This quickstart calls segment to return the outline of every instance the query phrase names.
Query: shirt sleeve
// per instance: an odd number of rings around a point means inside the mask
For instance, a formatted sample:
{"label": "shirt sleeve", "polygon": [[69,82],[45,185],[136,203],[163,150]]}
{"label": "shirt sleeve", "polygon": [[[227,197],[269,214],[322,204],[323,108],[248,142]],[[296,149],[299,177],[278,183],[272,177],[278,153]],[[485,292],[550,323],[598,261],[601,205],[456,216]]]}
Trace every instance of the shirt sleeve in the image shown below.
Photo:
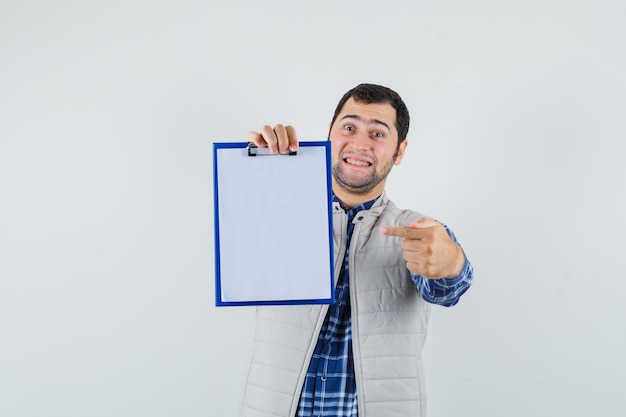
{"label": "shirt sleeve", "polygon": [[[470,287],[473,281],[473,268],[466,256],[461,273],[457,276],[453,278],[429,279],[417,274],[411,273],[411,277],[415,284],[423,299],[429,303],[436,304],[446,307],[450,307],[456,305],[461,297]],[[451,238],[458,243],[452,231],[444,224],[443,224]]]}
{"label": "shirt sleeve", "polygon": [[431,279],[424,278],[423,276],[411,273],[411,277],[422,297],[426,301],[433,304],[437,304],[446,307],[450,307],[456,305],[461,297],[469,288],[473,280],[473,268],[466,257],[462,271],[458,276],[453,278]]}

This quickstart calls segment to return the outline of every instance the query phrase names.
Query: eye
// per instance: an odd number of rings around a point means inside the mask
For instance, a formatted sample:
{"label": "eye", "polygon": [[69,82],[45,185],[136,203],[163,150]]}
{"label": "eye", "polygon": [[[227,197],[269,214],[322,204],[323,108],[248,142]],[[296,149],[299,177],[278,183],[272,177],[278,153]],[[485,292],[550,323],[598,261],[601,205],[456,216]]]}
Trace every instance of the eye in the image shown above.
{"label": "eye", "polygon": [[349,131],[355,131],[354,126],[350,125],[344,125],[344,130]]}
{"label": "eye", "polygon": [[384,134],[380,131],[374,131],[373,133],[372,131],[372,136],[376,138],[383,138],[384,136]]}

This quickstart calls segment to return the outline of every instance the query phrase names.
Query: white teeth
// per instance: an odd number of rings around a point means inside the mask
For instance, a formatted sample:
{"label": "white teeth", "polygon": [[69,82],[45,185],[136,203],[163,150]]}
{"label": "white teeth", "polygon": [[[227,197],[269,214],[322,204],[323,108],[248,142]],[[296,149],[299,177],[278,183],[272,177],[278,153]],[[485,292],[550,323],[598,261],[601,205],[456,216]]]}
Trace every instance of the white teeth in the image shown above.
{"label": "white teeth", "polygon": [[365,166],[367,166],[372,165],[369,162],[361,161],[348,158],[347,157],[346,162],[347,162],[354,165]]}

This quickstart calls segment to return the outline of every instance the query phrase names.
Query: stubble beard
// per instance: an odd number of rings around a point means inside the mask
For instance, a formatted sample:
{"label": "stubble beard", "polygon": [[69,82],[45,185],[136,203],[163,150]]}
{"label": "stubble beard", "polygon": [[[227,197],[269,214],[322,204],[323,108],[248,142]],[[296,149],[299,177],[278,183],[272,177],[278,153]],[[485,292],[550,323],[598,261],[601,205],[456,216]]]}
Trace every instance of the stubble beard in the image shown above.
{"label": "stubble beard", "polygon": [[332,171],[334,179],[340,187],[353,194],[362,195],[366,194],[373,190],[379,184],[386,179],[394,164],[396,158],[395,157],[390,161],[384,165],[383,165],[381,174],[375,168],[372,173],[368,176],[356,179],[350,178],[337,163],[333,166]]}

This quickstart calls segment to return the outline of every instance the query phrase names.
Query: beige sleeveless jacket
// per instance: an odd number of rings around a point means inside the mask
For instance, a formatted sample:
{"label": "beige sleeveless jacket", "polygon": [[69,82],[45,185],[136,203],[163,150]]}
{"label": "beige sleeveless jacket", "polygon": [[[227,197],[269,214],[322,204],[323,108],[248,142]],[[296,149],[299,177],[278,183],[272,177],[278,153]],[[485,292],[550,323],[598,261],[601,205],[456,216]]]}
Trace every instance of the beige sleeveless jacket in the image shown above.
{"label": "beige sleeveless jacket", "polygon": [[[355,227],[351,241],[349,274],[353,347],[359,413],[359,417],[424,417],[426,412],[424,377],[421,355],[425,339],[430,309],[430,305],[421,298],[406,268],[399,239],[382,235],[379,230],[386,225],[406,225],[422,216],[417,212],[399,209],[383,194],[370,210],[359,212],[354,219]],[[298,306],[270,306],[258,307],[253,353],[242,396],[240,415],[247,417],[291,417],[295,415],[309,362],[328,308],[325,304]],[[339,274],[345,253],[346,225],[347,216],[338,204],[334,204],[333,210],[335,277]]]}

